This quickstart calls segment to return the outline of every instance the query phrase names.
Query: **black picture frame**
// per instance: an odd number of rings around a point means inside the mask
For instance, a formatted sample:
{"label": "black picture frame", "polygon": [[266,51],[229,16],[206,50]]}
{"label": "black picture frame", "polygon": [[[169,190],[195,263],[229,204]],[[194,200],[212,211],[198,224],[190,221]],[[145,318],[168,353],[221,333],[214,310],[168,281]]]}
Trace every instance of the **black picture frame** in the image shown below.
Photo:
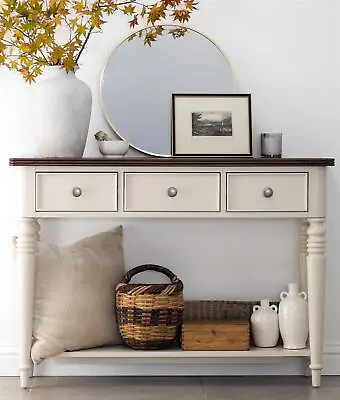
{"label": "black picture frame", "polygon": [[[243,94],[232,94],[192,93],[172,93],[172,117],[171,150],[172,156],[191,157],[203,156],[206,157],[240,157],[253,158],[253,141],[252,126],[251,103],[251,94],[247,93]],[[221,151],[224,147],[225,151]]]}

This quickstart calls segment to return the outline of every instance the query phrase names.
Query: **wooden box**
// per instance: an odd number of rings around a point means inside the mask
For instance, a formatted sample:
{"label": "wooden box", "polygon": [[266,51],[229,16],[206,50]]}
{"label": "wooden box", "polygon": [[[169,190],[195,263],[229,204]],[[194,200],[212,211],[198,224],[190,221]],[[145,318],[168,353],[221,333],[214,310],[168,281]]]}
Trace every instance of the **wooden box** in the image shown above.
{"label": "wooden box", "polygon": [[249,350],[250,346],[250,329],[248,321],[213,320],[189,320],[183,322],[182,331],[181,346],[183,350],[231,350],[229,351]]}

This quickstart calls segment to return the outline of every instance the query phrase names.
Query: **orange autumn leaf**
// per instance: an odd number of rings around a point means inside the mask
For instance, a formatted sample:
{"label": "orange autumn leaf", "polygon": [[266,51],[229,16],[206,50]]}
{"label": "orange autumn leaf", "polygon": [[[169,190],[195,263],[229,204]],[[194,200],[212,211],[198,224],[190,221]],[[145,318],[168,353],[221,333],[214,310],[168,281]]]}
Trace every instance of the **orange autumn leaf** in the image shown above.
{"label": "orange autumn leaf", "polygon": [[123,13],[127,15],[131,15],[135,13],[135,6],[134,6],[130,4],[129,5],[125,5],[123,8]]}
{"label": "orange autumn leaf", "polygon": [[129,21],[129,24],[130,28],[133,28],[138,25],[138,19],[136,15],[132,20]]}

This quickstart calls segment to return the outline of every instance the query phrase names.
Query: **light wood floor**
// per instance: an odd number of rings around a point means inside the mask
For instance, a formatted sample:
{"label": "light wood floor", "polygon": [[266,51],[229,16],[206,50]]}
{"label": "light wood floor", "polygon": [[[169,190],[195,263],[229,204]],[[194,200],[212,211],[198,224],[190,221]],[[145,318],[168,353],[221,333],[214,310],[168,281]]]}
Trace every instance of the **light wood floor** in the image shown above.
{"label": "light wood floor", "polygon": [[26,391],[19,388],[18,378],[0,378],[0,400],[108,400],[252,400],[340,400],[340,376],[332,377],[327,377],[322,378],[322,387],[318,389],[311,388],[309,378],[301,377],[208,377],[204,378],[188,377],[78,377],[34,378],[32,387]]}

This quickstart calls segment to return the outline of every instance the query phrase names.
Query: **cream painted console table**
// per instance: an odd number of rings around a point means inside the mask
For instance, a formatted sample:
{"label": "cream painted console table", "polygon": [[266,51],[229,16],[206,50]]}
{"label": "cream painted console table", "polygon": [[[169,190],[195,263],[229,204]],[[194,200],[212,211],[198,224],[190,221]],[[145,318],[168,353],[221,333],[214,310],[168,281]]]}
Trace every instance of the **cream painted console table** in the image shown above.
{"label": "cream painted console table", "polygon": [[20,376],[21,386],[26,388],[33,371],[30,355],[32,328],[36,245],[39,238],[39,218],[95,217],[140,218],[218,218],[226,221],[230,218],[293,218],[301,220],[300,249],[300,277],[301,289],[308,289],[309,309],[309,348],[298,350],[288,350],[277,347],[269,349],[255,348],[245,352],[235,351],[188,351],[176,350],[154,351],[138,351],[118,347],[62,353],[59,357],[66,359],[89,359],[110,358],[115,362],[210,363],[271,362],[287,357],[304,357],[310,365],[313,387],[320,386],[322,369],[325,266],[326,166],[334,166],[334,159],[294,159],[184,158],[68,159],[10,159],[17,190],[15,210],[19,221],[19,228],[17,244],[17,260],[19,271],[20,311]]}

